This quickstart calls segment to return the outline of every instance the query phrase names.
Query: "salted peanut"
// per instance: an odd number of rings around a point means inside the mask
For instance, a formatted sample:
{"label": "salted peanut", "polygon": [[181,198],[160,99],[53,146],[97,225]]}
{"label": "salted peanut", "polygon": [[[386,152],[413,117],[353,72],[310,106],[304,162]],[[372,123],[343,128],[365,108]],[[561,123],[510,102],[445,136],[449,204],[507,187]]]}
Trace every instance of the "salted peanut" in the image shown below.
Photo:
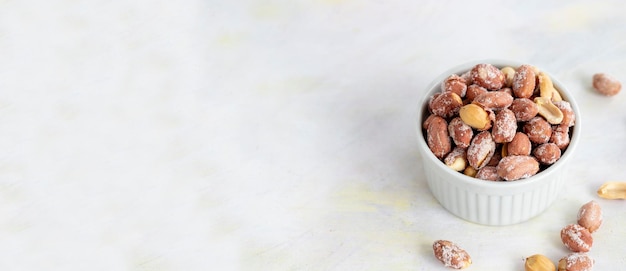
{"label": "salted peanut", "polygon": [[564,115],[562,111],[555,105],[554,105],[550,99],[542,97],[536,97],[533,101],[537,104],[538,110],[538,114],[544,117],[549,123],[554,125],[559,124],[563,121]]}
{"label": "salted peanut", "polygon": [[498,174],[495,166],[486,166],[480,169],[479,169],[475,177],[476,178],[489,181],[501,181],[502,179]]}
{"label": "salted peanut", "polygon": [[487,93],[488,91],[487,89],[478,85],[474,84],[470,85],[469,85],[466,92],[466,100],[470,103],[478,96],[484,93]]}
{"label": "salted peanut", "polygon": [[464,148],[456,147],[444,158],[444,163],[450,168],[456,171],[462,171],[466,168],[467,164],[466,151]]}
{"label": "salted peanut", "polygon": [[569,145],[570,141],[569,128],[565,128],[565,127],[562,122],[562,124],[554,127],[549,142],[556,144],[559,148],[559,149],[564,150]]}
{"label": "salted peanut", "polygon": [[585,228],[577,224],[570,224],[561,229],[561,239],[564,245],[570,250],[574,252],[588,252],[591,248],[593,244],[593,238],[590,232]]}
{"label": "salted peanut", "polygon": [[552,132],[552,128],[550,124],[546,120],[541,117],[535,117],[529,121],[523,126],[523,130],[527,135],[531,142],[538,144],[542,144],[548,142],[551,136]]}
{"label": "salted peanut", "polygon": [[432,95],[429,100],[428,105],[429,112],[433,112],[433,103],[437,97],[441,95],[443,93],[436,93]]}
{"label": "salted peanut", "polygon": [[536,254],[526,258],[525,263],[525,271],[556,271],[556,267],[552,261],[547,257],[543,255],[539,254]]}
{"label": "salted peanut", "polygon": [[534,91],[536,82],[536,76],[533,67],[527,64],[519,66],[514,76],[512,84],[512,90],[516,97],[521,98],[527,98],[531,97]]}
{"label": "salted peanut", "polygon": [[476,135],[472,140],[470,145],[467,150],[467,158],[470,165],[471,166],[476,169],[480,169],[485,166],[486,166],[494,154],[496,147],[496,145],[492,138],[491,133],[487,131],[483,131]]}
{"label": "salted peanut", "polygon": [[483,87],[489,90],[496,90],[501,89],[505,82],[505,77],[503,73],[496,67],[490,64],[483,64],[476,64],[471,70],[470,76],[471,76],[473,83]]}
{"label": "salted peanut", "polygon": [[518,122],[524,122],[528,121],[533,118],[538,114],[538,109],[537,105],[531,100],[527,98],[516,98],[512,103],[509,109],[514,113],[516,118]]}
{"label": "salted peanut", "polygon": [[460,117],[456,117],[449,122],[448,129],[449,134],[457,147],[466,148],[468,147],[470,143],[473,136],[473,131],[471,127],[464,122],[462,120]]}
{"label": "salted peanut", "polygon": [[503,88],[499,90],[496,91],[500,92],[504,92],[512,96],[514,95],[511,89],[512,88],[506,87]]}
{"label": "salted peanut", "polygon": [[477,173],[477,170],[470,166],[468,168],[467,166],[463,172],[463,174],[464,174],[470,177],[475,177]]}
{"label": "salted peanut", "polygon": [[468,104],[461,107],[459,111],[459,115],[463,122],[475,129],[482,131],[491,128],[492,124],[492,121],[488,112],[484,109],[478,105],[474,104]]}
{"label": "salted peanut", "polygon": [[[487,164],[486,167],[489,166],[497,166],[497,165],[502,158],[502,145],[504,144],[497,144],[496,149],[493,156],[491,158]],[[498,146],[499,145],[501,146]]]}
{"label": "salted peanut", "polygon": [[432,113],[444,118],[448,118],[454,116],[459,110],[463,104],[463,102],[460,96],[453,92],[445,92],[433,99],[431,105],[431,109]]}
{"label": "salted peanut", "polygon": [[595,232],[601,225],[603,221],[602,211],[601,207],[596,201],[592,200],[581,206],[578,213],[577,218],[577,223],[581,226],[587,229],[591,233]]}
{"label": "salted peanut", "polygon": [[536,174],[539,170],[539,165],[538,161],[534,158],[530,156],[508,155],[510,156],[503,157],[497,167],[496,167],[498,175],[507,181],[512,181],[530,177]]}
{"label": "salted peanut", "polygon": [[471,70],[468,71],[460,75],[462,76],[459,77],[463,78],[468,86],[472,84],[473,84],[473,82],[471,76]]}
{"label": "salted peanut", "polygon": [[463,269],[469,267],[472,263],[471,257],[465,250],[461,248],[456,244],[450,241],[446,240],[438,240],[433,243],[433,249],[435,257],[446,267],[457,269]]}
{"label": "salted peanut", "polygon": [[514,99],[511,95],[505,92],[499,91],[492,91],[481,94],[474,99],[472,103],[477,104],[486,109],[490,109],[495,110],[506,108],[510,106]]}
{"label": "salted peanut", "polygon": [[434,114],[431,114],[423,121],[422,126],[423,129],[427,129],[430,122],[433,118],[438,117],[438,116]]}
{"label": "salted peanut", "polygon": [[453,92],[457,94],[457,95],[461,97],[465,97],[467,88],[467,84],[465,79],[455,74],[453,74],[444,80],[444,81],[441,86],[442,90],[442,92]]}
{"label": "salted peanut", "polygon": [[591,271],[595,262],[594,260],[585,253],[572,253],[564,257],[558,261],[558,267],[557,271]]}
{"label": "salted peanut", "polygon": [[446,120],[438,116],[430,120],[426,131],[427,139],[427,143],[429,147],[432,152],[437,158],[442,159],[447,154],[451,151],[451,141],[448,133],[447,124]]}
{"label": "salted peanut", "polygon": [[605,199],[626,199],[626,182],[615,182],[611,181],[613,182],[607,182],[601,185],[597,192],[598,196]]}
{"label": "salted peanut", "polygon": [[512,110],[507,109],[503,109],[496,113],[495,120],[493,124],[492,134],[493,138],[496,143],[501,143],[508,142],[512,141],[516,133],[517,127],[517,123],[516,118]]}
{"label": "salted peanut", "polygon": [[533,155],[541,164],[550,165],[556,162],[561,156],[561,150],[556,144],[552,143],[545,143],[540,145],[533,150]]}
{"label": "salted peanut", "polygon": [[521,132],[517,132],[513,138],[512,141],[507,144],[507,154],[510,155],[519,155],[526,156],[530,155],[532,147],[532,144],[527,135]]}
{"label": "salted peanut", "polygon": [[505,82],[504,86],[510,88],[512,85],[514,78],[514,76],[516,72],[514,68],[508,66],[502,68],[501,71],[505,76]]}
{"label": "salted peanut", "polygon": [[621,90],[621,83],[617,79],[610,75],[603,73],[598,73],[593,75],[593,88],[599,93],[606,96],[613,96],[618,94]]}
{"label": "salted peanut", "polygon": [[565,127],[571,127],[575,125],[576,118],[573,110],[570,103],[566,101],[560,100],[562,101],[551,102],[559,109],[560,109],[563,115],[563,119],[562,120],[561,125],[565,125]]}

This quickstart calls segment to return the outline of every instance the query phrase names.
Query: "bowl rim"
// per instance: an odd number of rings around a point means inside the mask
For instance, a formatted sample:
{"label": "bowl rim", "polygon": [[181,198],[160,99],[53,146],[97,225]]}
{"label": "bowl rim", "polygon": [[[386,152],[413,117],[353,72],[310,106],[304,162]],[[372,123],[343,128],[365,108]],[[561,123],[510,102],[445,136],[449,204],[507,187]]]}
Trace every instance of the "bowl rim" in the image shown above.
{"label": "bowl rim", "polygon": [[579,143],[581,136],[581,120],[579,107],[572,94],[565,85],[548,71],[541,69],[540,70],[548,75],[559,92],[565,101],[569,102],[575,115],[576,121],[570,136],[570,142],[567,148],[558,161],[551,165],[547,168],[528,178],[512,181],[505,181],[497,182],[482,180],[467,176],[462,173],[453,170],[449,168],[431,152],[426,142],[422,126],[423,114],[427,109],[427,105],[432,95],[438,91],[434,88],[439,88],[444,79],[453,74],[460,75],[467,71],[477,64],[484,63],[491,64],[499,68],[510,66],[515,68],[525,63],[519,61],[503,59],[482,59],[467,62],[453,67],[440,74],[428,85],[425,92],[420,100],[418,108],[416,126],[418,137],[418,144],[422,155],[422,159],[428,159],[441,169],[453,176],[455,181],[468,186],[499,190],[507,190],[534,185],[538,182],[545,181],[543,177],[551,175],[560,170],[573,155]]}

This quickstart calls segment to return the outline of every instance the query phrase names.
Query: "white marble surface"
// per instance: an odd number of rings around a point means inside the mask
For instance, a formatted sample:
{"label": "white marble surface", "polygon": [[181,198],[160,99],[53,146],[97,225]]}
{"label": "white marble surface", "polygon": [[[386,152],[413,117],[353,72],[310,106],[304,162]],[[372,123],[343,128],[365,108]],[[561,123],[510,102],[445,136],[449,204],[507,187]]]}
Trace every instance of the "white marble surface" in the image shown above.
{"label": "white marble surface", "polygon": [[[626,82],[626,9],[621,1],[369,1],[347,0],[284,1],[221,1],[203,0],[159,1],[30,1],[0,0],[0,203],[0,270],[447,270],[432,257],[431,244],[436,239],[452,239],[469,251],[475,262],[469,270],[523,270],[523,257],[540,252],[555,261],[567,253],[559,238],[560,228],[574,221],[579,205],[596,198],[605,210],[605,223],[596,235],[591,254],[597,261],[595,270],[611,270],[626,265],[626,202],[599,200],[594,191],[606,180],[626,180],[623,163],[626,150],[626,92],[610,99],[596,94],[589,88],[592,73],[608,72]],[[583,115],[583,140],[568,172],[570,180],[557,202],[541,215],[525,223],[504,227],[486,227],[462,221],[443,210],[427,189],[416,149],[415,121],[416,105],[430,79],[452,66],[474,59],[501,58],[531,63],[554,74],[573,91]]]}

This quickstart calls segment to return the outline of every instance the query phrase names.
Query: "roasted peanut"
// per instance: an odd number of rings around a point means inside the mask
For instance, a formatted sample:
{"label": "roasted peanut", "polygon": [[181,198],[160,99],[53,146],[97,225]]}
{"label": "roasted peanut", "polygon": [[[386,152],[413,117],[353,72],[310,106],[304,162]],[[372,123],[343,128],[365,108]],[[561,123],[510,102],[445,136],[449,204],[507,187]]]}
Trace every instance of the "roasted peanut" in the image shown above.
{"label": "roasted peanut", "polygon": [[610,199],[626,199],[626,182],[607,182],[603,184],[602,184],[598,190],[597,193],[601,198]]}
{"label": "roasted peanut", "polygon": [[559,260],[558,265],[558,271],[591,271],[595,262],[594,260],[585,253],[572,253]]}
{"label": "roasted peanut", "polygon": [[514,100],[509,108],[514,113],[516,118],[518,122],[525,122],[530,120],[535,117],[538,113],[538,109],[537,105],[532,100],[525,98],[518,98]]}
{"label": "roasted peanut", "polygon": [[431,107],[432,113],[444,118],[448,118],[451,117],[457,113],[463,104],[463,102],[459,95],[453,92],[445,92],[438,96],[432,100]]}
{"label": "roasted peanut", "polygon": [[461,107],[459,111],[459,115],[463,122],[472,127],[478,130],[482,131],[491,128],[492,123],[488,112],[484,109],[478,105],[474,104],[468,104],[462,107]]}
{"label": "roasted peanut", "polygon": [[606,96],[613,96],[618,94],[621,90],[621,83],[617,79],[610,75],[603,73],[598,73],[593,75],[593,88],[599,93]]}
{"label": "roasted peanut", "polygon": [[429,121],[427,131],[427,143],[430,149],[434,155],[440,159],[442,158],[451,151],[451,144],[446,122],[446,120],[438,116]]}
{"label": "roasted peanut", "polygon": [[512,141],[516,133],[517,127],[517,122],[514,114],[511,110],[507,109],[503,109],[496,113],[496,117],[493,126],[492,132],[493,138],[496,143],[501,143],[508,142]]}
{"label": "roasted peanut", "polygon": [[561,230],[561,239],[564,245],[570,250],[574,252],[588,252],[591,248],[593,244],[593,238],[590,232],[585,228],[577,224],[569,224]]}
{"label": "roasted peanut", "polygon": [[445,157],[444,162],[447,166],[456,171],[462,171],[466,168],[467,162],[466,151],[464,148],[456,147]]}
{"label": "roasted peanut", "polygon": [[536,147],[533,151],[533,155],[539,162],[543,164],[550,165],[556,162],[561,156],[561,150],[556,144],[552,143],[545,143]]}
{"label": "roasted peanut", "polygon": [[474,99],[472,103],[477,104],[486,109],[497,110],[509,107],[513,101],[513,97],[509,93],[498,91],[492,91],[481,94]]}
{"label": "roasted peanut", "polygon": [[577,218],[577,223],[588,230],[592,233],[596,231],[602,225],[603,219],[602,210],[600,206],[597,202],[592,200],[581,206],[578,213]]}
{"label": "roasted peanut", "polygon": [[473,82],[474,83],[485,88],[489,90],[496,90],[501,89],[505,82],[505,77],[503,73],[496,67],[490,64],[476,64],[472,69],[470,74]]}
{"label": "roasted peanut", "polygon": [[497,167],[496,167],[498,175],[504,179],[504,180],[511,181],[530,177],[536,174],[539,170],[539,164],[536,159],[530,156],[508,155],[510,156],[503,157]]}
{"label": "roasted peanut", "polygon": [[514,76],[512,84],[512,89],[516,97],[523,98],[527,98],[531,97],[534,91],[536,82],[535,73],[533,68],[529,65],[521,65],[517,70]]}
{"label": "roasted peanut", "polygon": [[556,271],[556,267],[552,261],[544,255],[536,254],[526,258],[525,265],[525,271]]}
{"label": "roasted peanut", "polygon": [[527,135],[531,142],[538,144],[542,144],[548,142],[551,136],[552,132],[552,128],[546,120],[541,117],[535,117],[526,123],[523,128],[524,131]]}
{"label": "roasted peanut", "polygon": [[491,181],[501,181],[502,179],[498,174],[495,166],[486,166],[478,170],[478,171],[475,177],[479,179]]}
{"label": "roasted peanut", "polygon": [[433,243],[433,251],[436,258],[447,267],[457,269],[461,269],[469,267],[472,263],[470,255],[463,249],[454,243],[450,241],[446,240],[438,240]]}
{"label": "roasted peanut", "polygon": [[482,94],[487,92],[488,90],[483,87],[479,86],[475,84],[471,84],[473,85],[469,85],[466,92],[466,100],[470,103],[478,96]]}
{"label": "roasted peanut", "polygon": [[550,99],[542,97],[536,97],[534,100],[537,105],[538,109],[538,114],[542,116],[551,124],[560,124],[563,120],[564,116],[562,111],[555,105],[554,105]]}
{"label": "roasted peanut", "polygon": [[507,151],[507,155],[523,155],[525,156],[530,155],[532,146],[532,144],[526,134],[519,132],[517,132],[511,142],[508,143],[506,147]]}
{"label": "roasted peanut", "polygon": [[471,127],[464,122],[462,120],[459,116],[450,121],[448,127],[448,131],[455,144],[459,147],[464,148],[468,147],[473,137],[473,131]]}
{"label": "roasted peanut", "polygon": [[445,80],[441,86],[442,88],[442,92],[453,92],[462,98],[466,96],[467,84],[465,79],[455,74],[451,75]]}
{"label": "roasted peanut", "polygon": [[469,147],[467,151],[467,158],[470,165],[471,166],[476,169],[480,169],[486,165],[494,154],[496,146],[492,138],[491,134],[487,131],[483,131],[478,134],[473,138]]}

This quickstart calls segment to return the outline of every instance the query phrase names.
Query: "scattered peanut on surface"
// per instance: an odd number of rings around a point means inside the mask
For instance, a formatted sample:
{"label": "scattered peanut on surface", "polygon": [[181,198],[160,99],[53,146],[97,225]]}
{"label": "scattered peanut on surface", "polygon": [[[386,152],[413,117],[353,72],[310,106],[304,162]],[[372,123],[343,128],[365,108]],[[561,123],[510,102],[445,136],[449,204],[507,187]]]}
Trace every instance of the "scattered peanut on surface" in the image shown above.
{"label": "scattered peanut on surface", "polygon": [[607,96],[613,96],[618,94],[621,90],[621,83],[615,78],[610,75],[603,73],[598,73],[593,75],[593,87],[596,91],[602,95]]}
{"label": "scattered peanut on surface", "polygon": [[592,200],[582,206],[579,210],[577,217],[577,223],[588,230],[592,233],[596,231],[602,225],[603,219],[602,210],[600,206],[597,202]]}
{"label": "scattered peanut on surface", "polygon": [[599,197],[606,199],[626,199],[626,182],[606,182],[598,189],[597,193]]}
{"label": "scattered peanut on surface", "polygon": [[572,253],[559,260],[558,265],[558,271],[591,271],[594,264],[594,260],[585,253]]}
{"label": "scattered peanut on surface", "polygon": [[561,239],[564,245],[570,250],[574,252],[588,252],[591,248],[593,244],[593,238],[590,232],[585,228],[577,224],[569,224],[561,230]]}
{"label": "scattered peanut on surface", "polygon": [[539,254],[536,254],[526,258],[525,263],[525,271],[556,271],[556,267],[552,261],[550,259],[543,255]]}
{"label": "scattered peanut on surface", "polygon": [[436,258],[447,267],[457,269],[461,269],[469,267],[472,263],[470,255],[464,250],[454,243],[450,241],[446,240],[438,240],[433,243],[433,251]]}

